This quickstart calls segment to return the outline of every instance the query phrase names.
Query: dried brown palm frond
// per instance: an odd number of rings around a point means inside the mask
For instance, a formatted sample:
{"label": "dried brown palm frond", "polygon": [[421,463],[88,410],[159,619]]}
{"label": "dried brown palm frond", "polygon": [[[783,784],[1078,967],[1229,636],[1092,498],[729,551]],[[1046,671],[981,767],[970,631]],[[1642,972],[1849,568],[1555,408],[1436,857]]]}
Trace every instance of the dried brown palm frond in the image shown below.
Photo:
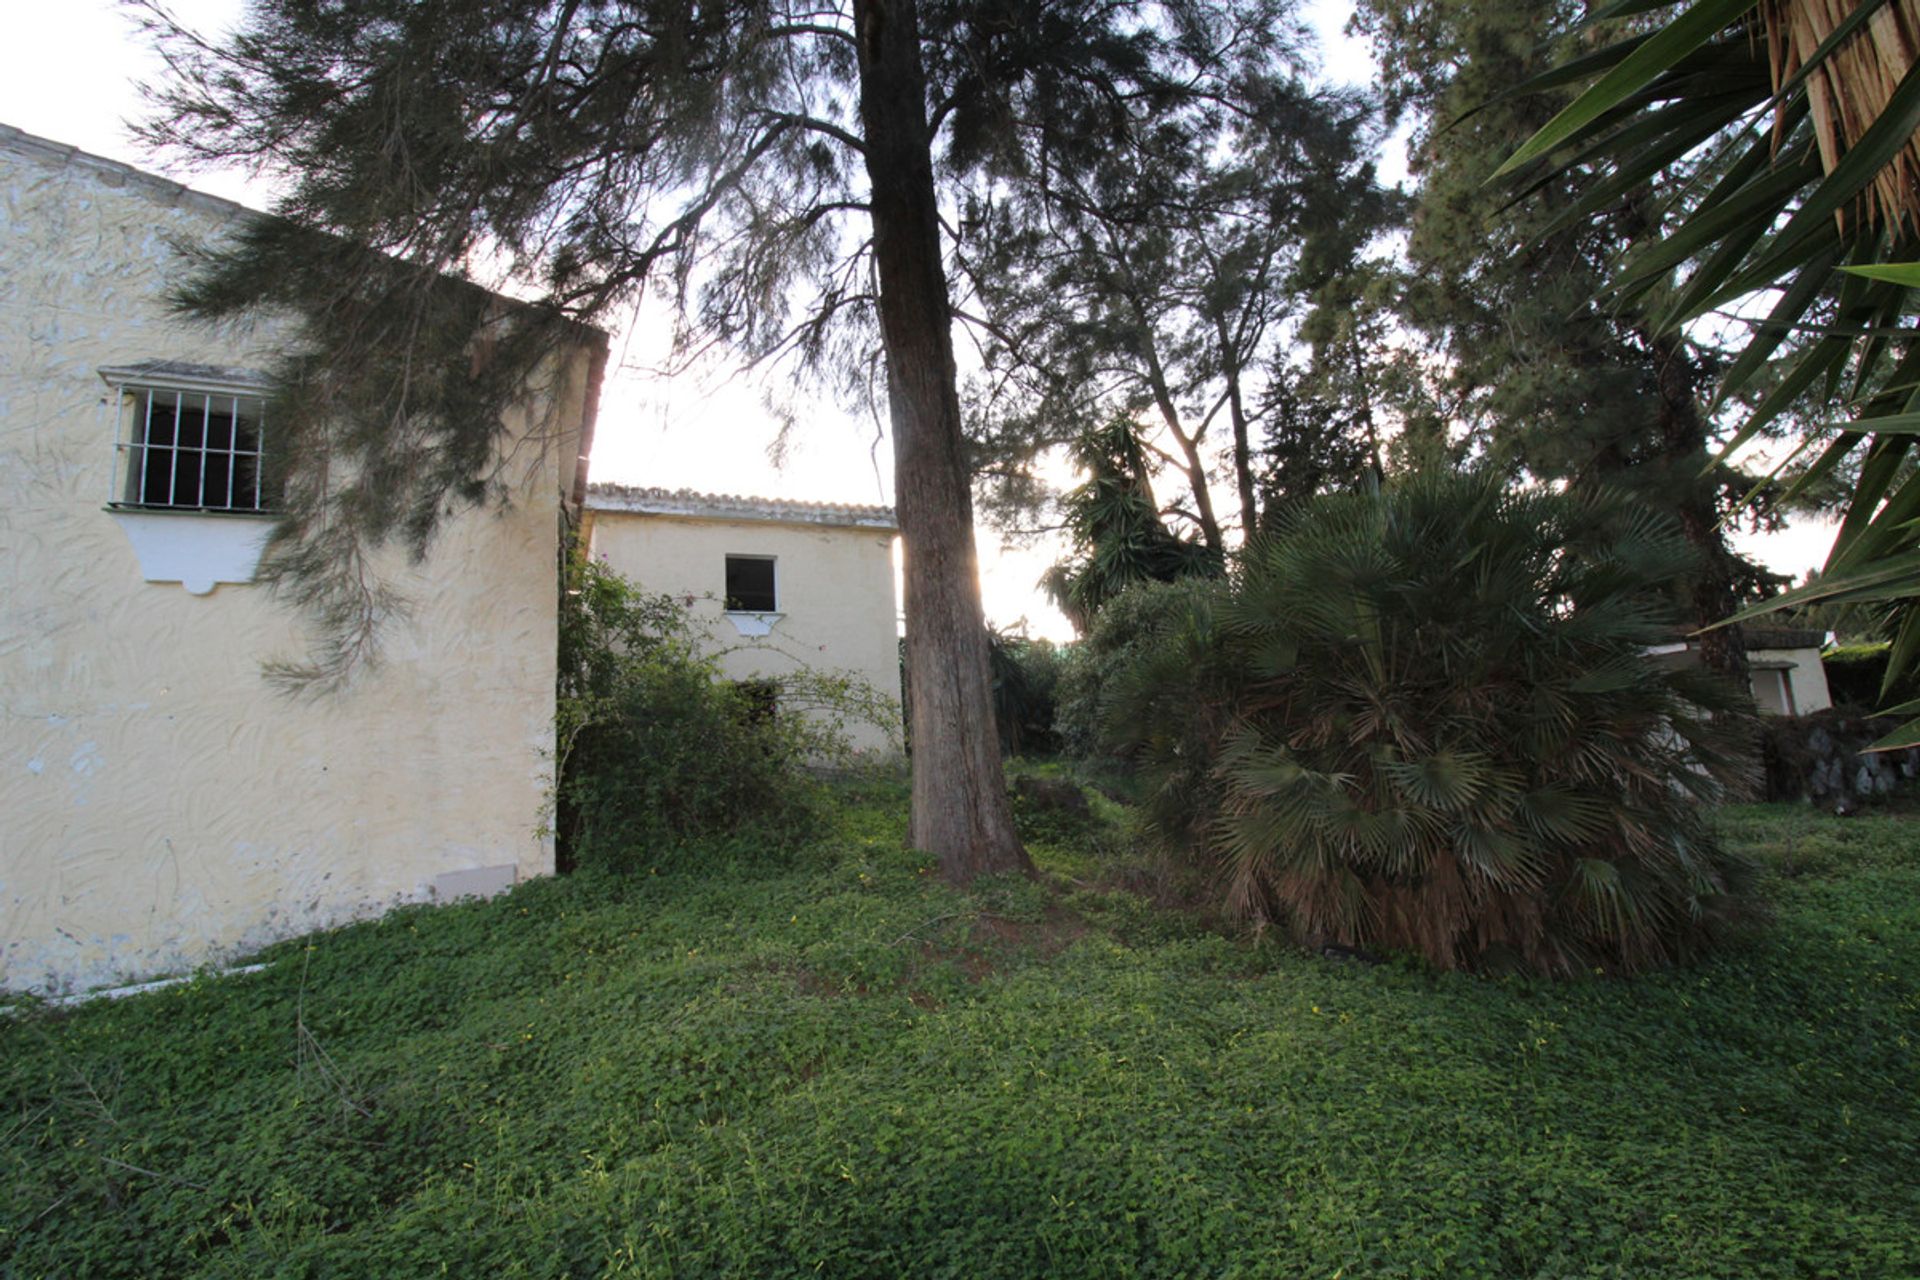
{"label": "dried brown palm frond", "polygon": [[[1843,156],[1877,120],[1920,54],[1920,2],[1913,0],[1882,4],[1861,27],[1844,37],[1821,59],[1818,50],[1846,24],[1860,0],[1763,0],[1760,11],[1776,95],[1811,62],[1816,62],[1806,76],[1807,99],[1823,166],[1831,174]],[[1894,229],[1920,230],[1920,134],[1882,169],[1860,199],[1868,221],[1881,220]],[[1787,108],[1784,99],[1776,109],[1776,139]],[[1835,213],[1844,228],[1846,210]]]}

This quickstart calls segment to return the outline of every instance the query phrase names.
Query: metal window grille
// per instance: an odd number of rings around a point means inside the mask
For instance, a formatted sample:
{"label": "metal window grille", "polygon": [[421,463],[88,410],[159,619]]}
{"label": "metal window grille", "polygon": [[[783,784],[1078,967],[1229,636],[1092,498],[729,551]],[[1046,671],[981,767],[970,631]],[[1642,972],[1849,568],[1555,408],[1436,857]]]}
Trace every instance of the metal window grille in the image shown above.
{"label": "metal window grille", "polygon": [[116,434],[116,505],[155,508],[247,512],[270,510],[274,504],[265,465],[264,402],[261,396],[160,387],[122,387],[119,399],[119,422]]}

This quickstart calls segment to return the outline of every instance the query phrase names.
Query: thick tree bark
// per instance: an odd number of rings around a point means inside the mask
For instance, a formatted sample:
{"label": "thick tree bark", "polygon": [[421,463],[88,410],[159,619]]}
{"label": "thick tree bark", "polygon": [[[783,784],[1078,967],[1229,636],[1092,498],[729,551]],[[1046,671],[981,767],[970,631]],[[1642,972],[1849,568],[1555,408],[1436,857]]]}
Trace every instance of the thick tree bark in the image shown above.
{"label": "thick tree bark", "polygon": [[896,503],[905,555],[906,659],[912,754],[911,845],[934,854],[947,878],[963,882],[980,873],[1033,869],[1013,827],[995,727],[971,507],[971,478],[965,455],[951,334],[950,303],[942,258],[917,18],[914,0],[857,0],[854,8],[881,327],[887,370],[896,470]]}

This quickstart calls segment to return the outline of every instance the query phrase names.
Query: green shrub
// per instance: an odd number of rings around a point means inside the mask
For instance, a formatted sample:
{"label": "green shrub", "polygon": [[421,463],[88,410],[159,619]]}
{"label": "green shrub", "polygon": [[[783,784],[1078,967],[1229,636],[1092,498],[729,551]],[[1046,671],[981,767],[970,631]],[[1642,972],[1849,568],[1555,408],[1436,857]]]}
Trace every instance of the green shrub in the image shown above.
{"label": "green shrub", "polygon": [[1057,714],[1057,691],[1063,663],[1062,652],[1050,641],[989,629],[990,672],[996,720],[1004,755],[1050,755],[1058,751]]}
{"label": "green shrub", "polygon": [[1751,772],[1750,722],[1732,691],[1700,670],[1646,656],[1672,625],[1664,585],[1690,565],[1690,551],[1668,523],[1619,498],[1507,491],[1495,476],[1430,474],[1384,492],[1320,498],[1294,512],[1271,539],[1251,548],[1227,585],[1161,621],[1112,685],[1109,740],[1138,755],[1154,783],[1152,809],[1160,830],[1216,863],[1230,909],[1259,923],[1286,923],[1304,942],[1414,951],[1439,968],[1513,966],[1560,975],[1600,966],[1624,972],[1675,961],[1697,948],[1739,907],[1748,876],[1701,822],[1699,807]]}
{"label": "green shrub", "polygon": [[1213,590],[1213,579],[1186,578],[1171,582],[1142,582],[1109,599],[1094,619],[1085,638],[1063,651],[1056,693],[1056,727],[1063,751],[1077,758],[1111,764],[1111,744],[1101,728],[1108,717],[1111,691],[1119,674],[1135,666],[1157,633],[1173,619],[1183,617]]}
{"label": "green shrub", "polygon": [[670,596],[648,593],[606,567],[582,559],[570,571],[559,642],[557,831],[564,865],[654,866],[667,848],[689,841],[739,841],[768,849],[791,848],[814,832],[820,797],[816,769],[847,758],[840,726],[848,715],[871,714],[857,689],[840,677],[807,672],[741,684],[727,682],[684,605]]}
{"label": "green shrub", "polygon": [[1920,699],[1920,674],[1909,672],[1896,682],[1892,690],[1883,690],[1891,645],[1886,642],[1839,645],[1821,655],[1833,704],[1865,714]]}

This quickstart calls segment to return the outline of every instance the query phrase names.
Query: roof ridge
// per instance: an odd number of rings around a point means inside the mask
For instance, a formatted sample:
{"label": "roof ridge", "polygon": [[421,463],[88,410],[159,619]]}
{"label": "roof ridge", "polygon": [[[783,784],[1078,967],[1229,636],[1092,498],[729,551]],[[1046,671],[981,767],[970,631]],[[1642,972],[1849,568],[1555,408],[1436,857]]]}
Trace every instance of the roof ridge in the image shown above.
{"label": "roof ridge", "polygon": [[645,514],[742,517],[763,520],[789,518],[806,523],[845,523],[868,527],[897,527],[893,508],[884,505],[733,494],[708,493],[687,488],[668,489],[656,486],[638,486],[607,482],[591,482],[588,487],[588,507],[603,510],[626,510]]}
{"label": "roof ridge", "polygon": [[0,123],[0,148],[54,167],[75,167],[91,171],[109,184],[128,184],[143,188],[150,194],[169,198],[165,203],[194,207],[232,217],[258,218],[268,216],[262,211],[233,200],[202,191],[169,177],[65,143],[38,135],[8,124]]}

